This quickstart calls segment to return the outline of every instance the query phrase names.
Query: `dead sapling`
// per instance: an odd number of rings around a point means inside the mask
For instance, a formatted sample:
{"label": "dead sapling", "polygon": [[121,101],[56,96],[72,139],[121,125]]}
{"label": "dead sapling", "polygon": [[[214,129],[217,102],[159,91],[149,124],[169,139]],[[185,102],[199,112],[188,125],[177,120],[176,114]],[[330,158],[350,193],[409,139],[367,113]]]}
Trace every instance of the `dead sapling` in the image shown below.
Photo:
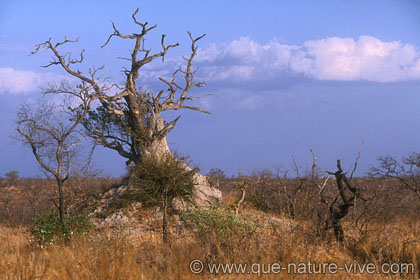
{"label": "dead sapling", "polygon": [[[234,206],[235,214],[238,215],[239,213],[239,209],[241,205],[244,201],[246,196],[247,189],[248,189],[251,183],[252,178],[246,177],[247,176],[242,176],[240,170],[238,173],[238,181],[234,182],[233,185],[235,189],[239,189],[241,193],[240,198],[235,202]],[[261,179],[261,177],[259,177],[256,183],[256,184],[260,183]]]}
{"label": "dead sapling", "polygon": [[[319,183],[315,175],[316,163],[316,156],[311,148],[311,152],[313,156],[312,175],[312,180],[319,190],[320,204],[324,205],[328,210],[326,217],[323,220],[324,225],[323,229],[326,233],[329,229],[333,229],[336,240],[342,244],[344,241],[344,232],[342,224],[342,220],[346,217],[349,212],[350,208],[354,206],[355,199],[358,198],[365,202],[368,200],[361,196],[360,190],[352,183],[353,176],[356,169],[358,160],[360,156],[361,146],[358,153],[350,178],[347,177],[347,172],[344,172],[342,168],[340,159],[337,160],[337,171],[335,172],[324,171],[329,175],[333,175],[335,178],[338,194],[333,197],[327,198],[324,191],[330,177],[325,178],[322,184]],[[318,218],[322,219],[321,213],[318,213]]]}

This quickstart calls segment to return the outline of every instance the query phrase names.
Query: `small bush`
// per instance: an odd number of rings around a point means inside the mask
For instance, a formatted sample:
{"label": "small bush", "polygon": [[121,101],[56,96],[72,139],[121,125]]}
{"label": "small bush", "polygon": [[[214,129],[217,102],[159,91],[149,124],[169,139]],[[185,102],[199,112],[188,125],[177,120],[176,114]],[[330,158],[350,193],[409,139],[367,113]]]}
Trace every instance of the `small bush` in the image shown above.
{"label": "small bush", "polygon": [[88,216],[84,214],[80,214],[70,215],[64,222],[64,224],[61,223],[58,213],[51,211],[45,211],[36,215],[33,220],[34,225],[31,230],[31,241],[37,245],[43,247],[63,240],[66,241],[70,239],[74,235],[86,234],[90,231],[94,229],[94,225],[90,221]]}
{"label": "small bush", "polygon": [[186,162],[186,158],[181,158],[169,154],[160,159],[158,159],[152,156],[144,158],[141,164],[134,166],[132,170],[131,169],[133,184],[136,187],[134,191],[124,194],[122,198],[130,201],[130,199],[141,202],[145,205],[152,206],[157,205],[162,207],[164,200],[168,202],[169,206],[173,198],[177,197],[181,197],[188,200],[192,193],[194,185],[193,177],[199,169],[188,169]]}
{"label": "small bush", "polygon": [[179,197],[188,201],[191,198],[194,186],[194,177],[198,169],[192,169],[187,167],[186,158],[179,158],[168,153],[161,157],[151,156],[143,158],[141,163],[135,166],[131,171],[131,175],[135,188],[134,192],[129,192],[124,195],[124,199],[134,199],[141,202],[147,206],[157,205],[163,210],[162,224],[162,238],[164,243],[169,244],[168,231],[168,210],[172,205],[173,199]]}
{"label": "small bush", "polygon": [[219,185],[221,181],[226,180],[226,176],[223,170],[219,168],[211,168],[207,176],[209,182],[212,187],[219,188]]}
{"label": "small bush", "polygon": [[242,238],[255,232],[259,224],[252,223],[245,221],[243,217],[239,216],[228,210],[222,209],[211,209],[209,210],[199,210],[183,213],[182,218],[185,222],[194,228],[197,235],[203,240],[207,240],[212,236],[222,240],[230,239],[233,237],[238,237]]}
{"label": "small bush", "polygon": [[19,179],[19,172],[14,170],[15,171],[11,171],[5,174],[5,176],[8,180],[10,185],[16,185]]}

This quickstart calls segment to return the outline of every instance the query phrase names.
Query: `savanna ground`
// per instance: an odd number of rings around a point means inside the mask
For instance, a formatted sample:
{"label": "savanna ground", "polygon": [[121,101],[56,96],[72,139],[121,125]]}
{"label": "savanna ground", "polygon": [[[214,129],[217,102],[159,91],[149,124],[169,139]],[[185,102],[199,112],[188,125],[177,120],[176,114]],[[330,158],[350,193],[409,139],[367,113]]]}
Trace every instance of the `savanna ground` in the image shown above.
{"label": "savanna ground", "polygon": [[[182,232],[170,234],[170,245],[163,244],[159,230],[130,235],[119,229],[94,231],[86,235],[75,236],[68,241],[63,241],[41,248],[30,241],[31,218],[42,210],[55,208],[53,201],[56,197],[54,182],[44,179],[1,179],[0,216],[2,224],[0,231],[0,279],[252,279],[418,279],[420,264],[420,238],[419,201],[413,193],[401,186],[397,180],[378,178],[354,178],[354,182],[368,200],[356,199],[355,204],[342,222],[345,234],[344,243],[337,242],[332,230],[324,231],[324,220],[329,211],[320,201],[318,190],[309,176],[287,179],[268,172],[260,172],[252,176],[237,178],[215,178],[225,198],[216,210],[197,212],[185,215],[186,227]],[[309,263],[315,264],[334,263],[338,266],[373,263],[378,271],[383,264],[413,264],[414,273],[347,273],[340,271],[335,274],[289,274],[285,271],[267,274],[268,264]],[[106,178],[102,179],[76,179],[69,182],[66,188],[66,197],[73,211],[86,211],[101,193],[119,184],[119,179]],[[248,264],[245,274],[231,273],[210,273],[207,264]],[[193,274],[190,268],[191,260],[201,260],[205,267],[203,273]],[[333,179],[326,184],[325,197],[335,197],[337,191]],[[246,196],[236,215],[235,210],[242,193],[238,186],[243,186],[245,181],[247,186]]]}

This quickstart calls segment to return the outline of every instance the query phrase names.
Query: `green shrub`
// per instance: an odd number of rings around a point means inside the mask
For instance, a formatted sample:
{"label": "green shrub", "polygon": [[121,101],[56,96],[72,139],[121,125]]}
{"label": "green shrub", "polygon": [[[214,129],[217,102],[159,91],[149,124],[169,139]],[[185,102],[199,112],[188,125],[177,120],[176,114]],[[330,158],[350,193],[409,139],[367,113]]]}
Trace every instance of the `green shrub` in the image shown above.
{"label": "green shrub", "polygon": [[122,199],[129,200],[131,199],[142,202],[145,206],[157,205],[163,210],[162,225],[162,238],[164,243],[169,244],[168,223],[168,208],[172,207],[172,202],[174,198],[180,197],[188,201],[191,198],[194,186],[194,176],[198,170],[197,168],[193,169],[188,168],[186,162],[186,158],[179,158],[168,153],[160,157],[152,156],[144,157],[140,163],[133,167],[131,171],[131,178],[135,189],[123,195]]}
{"label": "green shrub", "polygon": [[177,197],[181,197],[188,200],[189,197],[191,197],[194,185],[193,177],[199,169],[187,169],[186,158],[181,158],[168,154],[160,159],[152,156],[144,158],[141,164],[134,166],[131,173],[133,184],[136,188],[134,190],[123,195],[122,198],[128,200],[130,199],[141,202],[145,205],[153,206],[156,205],[162,207],[165,201],[167,202],[169,207],[173,198]]}
{"label": "green shrub", "polygon": [[212,209],[208,210],[198,210],[182,213],[182,219],[195,230],[195,233],[203,240],[209,240],[212,238],[216,238],[222,240],[230,239],[235,237],[240,239],[253,234],[260,225],[259,224],[245,221],[240,215],[236,215],[231,211],[223,209]]}
{"label": "green shrub", "polygon": [[74,235],[86,234],[90,231],[94,229],[94,225],[91,222],[88,216],[84,214],[79,214],[71,215],[65,220],[63,225],[61,222],[58,213],[51,211],[44,211],[37,214],[33,219],[34,224],[31,230],[31,241],[40,247],[44,247],[51,244],[64,240],[65,241],[69,240]]}

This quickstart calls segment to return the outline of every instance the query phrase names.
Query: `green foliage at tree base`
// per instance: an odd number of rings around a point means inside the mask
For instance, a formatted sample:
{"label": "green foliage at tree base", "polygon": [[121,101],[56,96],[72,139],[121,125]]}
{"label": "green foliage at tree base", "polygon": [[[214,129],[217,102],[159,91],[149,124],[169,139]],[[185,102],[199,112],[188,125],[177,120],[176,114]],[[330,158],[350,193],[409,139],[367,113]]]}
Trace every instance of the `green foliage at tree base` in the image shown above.
{"label": "green foliage at tree base", "polygon": [[31,241],[42,248],[57,242],[69,240],[74,235],[86,234],[95,229],[94,226],[87,215],[83,214],[77,214],[71,215],[61,223],[58,213],[51,211],[43,211],[35,216],[33,220],[34,225],[31,229]]}
{"label": "green foliage at tree base", "polygon": [[183,213],[181,218],[189,225],[193,228],[200,239],[205,240],[215,239],[228,240],[232,238],[239,238],[240,239],[253,234],[260,225],[256,223],[246,221],[242,216],[234,214],[233,212],[226,209],[210,209],[208,210],[197,210]]}
{"label": "green foliage at tree base", "polygon": [[173,198],[177,197],[181,197],[188,200],[191,197],[194,185],[194,181],[193,179],[198,169],[191,169],[187,167],[186,158],[178,158],[168,153],[167,155],[160,158],[152,156],[144,158],[141,163],[135,166],[131,170],[132,183],[135,187],[134,190],[123,195],[123,199],[128,199],[130,196],[132,200],[141,202],[147,206],[152,206],[156,205],[160,206],[167,202],[169,207]]}

